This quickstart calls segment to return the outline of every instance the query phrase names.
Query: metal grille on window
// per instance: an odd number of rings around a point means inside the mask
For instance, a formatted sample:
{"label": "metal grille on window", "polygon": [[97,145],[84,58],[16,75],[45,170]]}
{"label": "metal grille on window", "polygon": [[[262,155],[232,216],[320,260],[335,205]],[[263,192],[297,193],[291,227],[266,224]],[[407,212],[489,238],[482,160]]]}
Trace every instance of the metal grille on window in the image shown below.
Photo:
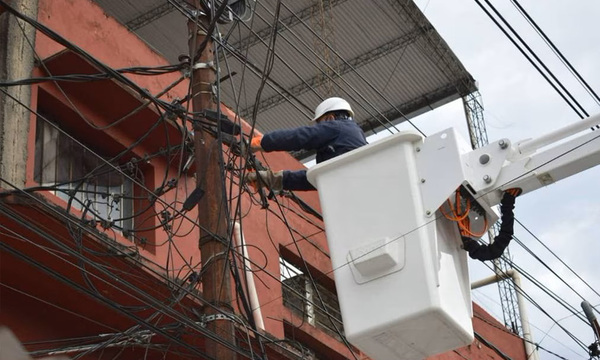
{"label": "metal grille on window", "polygon": [[[322,285],[317,282],[313,284],[307,275],[284,259],[280,257],[280,263],[281,279],[283,283],[283,301],[284,305],[297,315],[305,320],[310,324],[326,332],[333,337],[339,338],[336,328],[343,334],[343,325],[337,295]],[[324,307],[320,300],[322,299],[324,303]]]}
{"label": "metal grille on window", "polygon": [[133,229],[133,181],[119,171],[119,164],[111,164],[105,161],[100,154],[96,154],[82,146],[70,136],[56,126],[38,117],[36,127],[35,160],[34,180],[44,186],[50,186],[55,188],[55,195],[67,201],[73,197],[71,206],[85,212],[89,219],[108,222],[120,229]]}

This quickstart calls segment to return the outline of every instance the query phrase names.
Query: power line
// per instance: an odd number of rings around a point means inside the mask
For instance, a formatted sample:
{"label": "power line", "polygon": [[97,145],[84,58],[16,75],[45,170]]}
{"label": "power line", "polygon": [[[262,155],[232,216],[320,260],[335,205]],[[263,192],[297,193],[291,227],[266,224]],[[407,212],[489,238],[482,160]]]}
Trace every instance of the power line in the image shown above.
{"label": "power line", "polygon": [[[508,32],[481,3],[480,0],[474,0],[486,14],[497,26],[511,42],[540,74],[578,116],[582,119],[590,116],[588,114],[572,95],[539,58],[520,36],[496,9],[488,0],[484,0],[496,15],[529,52],[539,64],[536,64],[533,60],[517,42],[513,38]],[[545,74],[540,67],[540,66],[547,72]],[[551,77],[554,82],[553,83],[550,79]]]}
{"label": "power line", "polygon": [[556,46],[548,37],[545,33],[537,24],[525,10],[520,4],[517,0],[510,0],[514,5],[536,31],[553,51],[579,82],[590,95],[594,99],[599,106],[600,104],[600,97],[596,93],[573,66],[566,58],[563,54]]}
{"label": "power line", "polygon": [[82,258],[82,260],[83,260],[83,259]]}
{"label": "power line", "polygon": [[600,293],[599,293],[587,282],[569,266],[554,252],[546,245],[535,235],[525,226],[517,219],[515,218],[516,222],[520,225],[537,241],[569,270],[593,292],[600,297]]}

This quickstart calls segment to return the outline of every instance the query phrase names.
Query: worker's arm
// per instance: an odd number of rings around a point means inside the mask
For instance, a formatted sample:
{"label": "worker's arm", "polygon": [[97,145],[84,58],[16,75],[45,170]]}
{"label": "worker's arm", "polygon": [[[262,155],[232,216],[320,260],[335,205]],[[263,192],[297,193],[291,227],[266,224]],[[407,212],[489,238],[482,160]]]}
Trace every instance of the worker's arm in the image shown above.
{"label": "worker's arm", "polygon": [[499,233],[491,244],[481,244],[471,238],[464,236],[462,237],[463,243],[463,247],[469,254],[471,258],[483,261],[496,259],[500,257],[512,239],[514,231],[514,216],[513,212],[515,200],[515,196],[520,193],[520,189],[516,190],[511,189],[504,193],[500,206],[501,213],[502,213],[500,229]]}
{"label": "worker's arm", "polygon": [[339,129],[334,122],[323,122],[311,126],[307,126],[286,130],[279,130],[268,133],[263,136],[260,144],[263,150],[267,152],[274,151],[288,151],[311,150],[317,150],[325,146],[336,138],[339,133]]}

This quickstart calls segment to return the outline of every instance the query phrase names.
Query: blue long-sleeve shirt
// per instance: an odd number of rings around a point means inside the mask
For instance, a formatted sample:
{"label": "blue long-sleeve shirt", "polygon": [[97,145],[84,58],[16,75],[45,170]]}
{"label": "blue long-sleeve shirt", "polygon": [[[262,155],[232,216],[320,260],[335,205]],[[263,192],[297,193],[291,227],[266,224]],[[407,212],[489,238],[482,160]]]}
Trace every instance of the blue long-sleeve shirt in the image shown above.
{"label": "blue long-sleeve shirt", "polygon": [[[264,135],[261,141],[261,146],[265,152],[276,151],[283,151],[316,150],[316,162],[319,163],[330,159],[350,151],[367,144],[365,136],[361,128],[350,118],[340,118],[330,121],[323,121],[311,126],[306,126],[293,129],[281,130],[274,131]],[[292,171],[284,171],[283,178],[283,189],[288,190],[313,190],[315,189],[308,181],[306,177],[306,170]]]}

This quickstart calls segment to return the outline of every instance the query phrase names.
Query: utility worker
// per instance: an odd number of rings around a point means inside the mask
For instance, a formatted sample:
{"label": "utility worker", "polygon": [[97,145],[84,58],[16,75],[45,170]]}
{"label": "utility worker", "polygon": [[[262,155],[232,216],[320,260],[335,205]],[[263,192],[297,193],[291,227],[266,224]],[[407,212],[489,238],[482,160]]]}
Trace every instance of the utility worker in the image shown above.
{"label": "utility worker", "polygon": [[[367,144],[365,136],[362,130],[353,119],[354,114],[349,103],[344,99],[337,97],[331,97],[320,103],[315,110],[315,115],[311,121],[317,122],[312,126],[307,126],[286,130],[278,130],[262,135],[257,135],[251,139],[250,150],[267,152],[276,151],[283,151],[316,150],[316,162],[320,163],[350,151]],[[315,189],[306,178],[306,170],[291,171],[287,170],[274,172],[270,170],[257,172],[261,179],[270,190],[277,192],[284,190],[298,190],[303,191]],[[254,183],[257,179],[257,173],[249,173],[246,177],[247,182]]]}
{"label": "utility worker", "polygon": [[501,222],[499,234],[495,237],[493,242],[489,244],[481,244],[475,240],[469,237],[467,233],[461,228],[460,230],[463,243],[463,247],[469,254],[471,258],[482,261],[496,259],[500,257],[512,239],[514,231],[514,215],[513,213],[515,198],[522,193],[522,189],[518,188],[512,188],[505,191],[500,204],[501,218]]}

